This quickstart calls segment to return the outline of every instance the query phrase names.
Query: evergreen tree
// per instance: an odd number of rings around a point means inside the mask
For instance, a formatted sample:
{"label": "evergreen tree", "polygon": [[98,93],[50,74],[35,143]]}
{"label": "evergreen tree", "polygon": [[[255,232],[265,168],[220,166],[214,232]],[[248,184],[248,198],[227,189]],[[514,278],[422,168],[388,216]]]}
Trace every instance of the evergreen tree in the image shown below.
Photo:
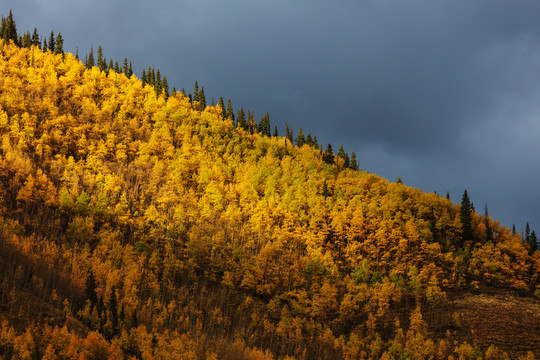
{"label": "evergreen tree", "polygon": [[93,46],[91,46],[91,49],[86,62],[86,66],[89,70],[90,69],[94,66],[95,66],[95,63],[93,50]]}
{"label": "evergreen tree", "polygon": [[169,87],[166,76],[164,76],[162,80],[161,87],[164,94],[167,99],[169,96]]}
{"label": "evergreen tree", "polygon": [[292,143],[290,144],[294,144],[293,137],[293,130],[289,128],[287,122],[286,125],[286,138]]}
{"label": "evergreen tree", "polygon": [[247,125],[246,121],[245,114],[243,107],[241,107],[239,111],[238,109],[237,116],[237,122],[236,127],[239,129],[247,129]]}
{"label": "evergreen tree", "polygon": [[259,123],[258,130],[260,134],[265,136],[270,137],[271,133],[271,129],[269,117],[269,113],[267,112],[261,119]]}
{"label": "evergreen tree", "polygon": [[122,71],[126,76],[128,73],[129,68],[128,67],[128,63],[127,58],[124,58],[123,62]]}
{"label": "evergreen tree", "polygon": [[403,184],[401,176],[398,176],[396,183],[401,184]]}
{"label": "evergreen tree", "polygon": [[159,68],[156,73],[155,82],[154,86],[156,94],[159,96],[161,94],[162,90],[162,81],[161,76]]}
{"label": "evergreen tree", "polygon": [[127,75],[129,78],[134,74],[131,59],[129,62],[128,72],[127,70]]}
{"label": "evergreen tree", "polygon": [[10,39],[17,45],[19,45],[19,37],[17,33],[15,21],[14,21],[11,9],[7,18],[2,17],[1,22],[0,33],[0,37],[9,43]]}
{"label": "evergreen tree", "polygon": [[530,226],[528,222],[526,224],[524,239],[525,242],[528,243],[530,242]]}
{"label": "evergreen tree", "polygon": [[23,38],[19,40],[19,42],[23,48],[30,48],[32,44],[32,40],[31,36],[29,32],[25,32],[22,37]]}
{"label": "evergreen tree", "polygon": [[147,81],[146,76],[147,78],[146,73],[145,69],[144,68],[142,74],[141,79],[143,87],[146,85]]}
{"label": "evergreen tree", "polygon": [[206,101],[204,89],[204,86],[202,86],[200,91],[199,92],[199,97],[198,95],[200,106],[200,110],[203,111],[206,109]]}
{"label": "evergreen tree", "polygon": [[302,128],[299,128],[298,134],[295,140],[296,146],[301,147],[306,143],[304,134]]}
{"label": "evergreen tree", "polygon": [[107,69],[107,65],[106,60],[103,55],[103,51],[101,46],[98,46],[97,55],[97,67],[102,71],[106,71]]}
{"label": "evergreen tree", "polygon": [[193,99],[192,97],[193,102],[199,102],[199,90],[198,81],[196,80],[195,82],[193,94]]}
{"label": "evergreen tree", "polygon": [[230,118],[233,123],[234,123],[235,119],[234,113],[232,105],[231,100],[232,99],[228,98],[227,107],[227,111],[226,109],[227,114],[227,118]]}
{"label": "evergreen tree", "polygon": [[309,132],[306,138],[306,144],[310,146],[313,146],[313,139],[310,133]]}
{"label": "evergreen tree", "polygon": [[347,158],[346,157],[346,154],[342,145],[341,144],[338,150],[337,156],[343,159]]}
{"label": "evergreen tree", "polygon": [[460,210],[460,217],[462,229],[462,241],[460,245],[462,246],[464,242],[469,240],[473,240],[472,223],[472,207],[467,191],[465,189],[462,199]]}
{"label": "evergreen tree", "polygon": [[120,67],[117,61],[116,60],[114,66],[114,70],[118,75],[119,73],[120,75],[121,71]]}
{"label": "evergreen tree", "polygon": [[55,40],[55,54],[60,54],[63,56],[65,55],[63,47],[63,43],[64,41],[62,36],[61,33],[58,33]]}
{"label": "evergreen tree", "polygon": [[538,238],[534,230],[533,230],[530,235],[529,241],[530,251],[531,256],[534,252],[539,250]]}
{"label": "evergreen tree", "polygon": [[333,164],[334,162],[334,155],[332,147],[330,143],[328,143],[327,148],[323,153],[323,157],[322,158],[325,163],[329,164]]}
{"label": "evergreen tree", "polygon": [[45,51],[48,49],[47,41],[45,37],[44,36],[42,48],[44,52]]}
{"label": "evergreen tree", "polygon": [[32,44],[39,47],[41,46],[40,37],[38,33],[36,28],[34,28],[34,31],[32,37]]}
{"label": "evergreen tree", "polygon": [[222,108],[221,109],[221,115],[223,119],[226,119],[228,117],[223,98],[220,96],[218,103],[218,107]]}
{"label": "evergreen tree", "polygon": [[54,33],[52,30],[51,33],[49,37],[48,50],[49,50],[54,53],[56,48]]}
{"label": "evergreen tree", "polygon": [[487,203],[485,206],[484,217],[483,219],[486,233],[486,242],[493,241],[493,233],[490,224],[490,220]]}
{"label": "evergreen tree", "polygon": [[277,126],[276,124],[274,127],[273,137],[277,137],[279,136]]}
{"label": "evergreen tree", "polygon": [[113,61],[111,58],[108,65],[108,70],[111,71],[111,70],[114,71],[114,66]]}
{"label": "evergreen tree", "polygon": [[247,123],[248,131],[252,134],[256,133],[258,129],[257,130],[257,125],[255,121],[254,114],[253,110],[249,111],[248,112],[248,116]]}
{"label": "evergreen tree", "polygon": [[349,167],[353,170],[357,170],[359,169],[357,160],[355,152],[352,152],[351,154],[350,163]]}
{"label": "evergreen tree", "polygon": [[514,225],[513,223],[512,228],[512,234],[515,235],[516,233],[515,223]]}

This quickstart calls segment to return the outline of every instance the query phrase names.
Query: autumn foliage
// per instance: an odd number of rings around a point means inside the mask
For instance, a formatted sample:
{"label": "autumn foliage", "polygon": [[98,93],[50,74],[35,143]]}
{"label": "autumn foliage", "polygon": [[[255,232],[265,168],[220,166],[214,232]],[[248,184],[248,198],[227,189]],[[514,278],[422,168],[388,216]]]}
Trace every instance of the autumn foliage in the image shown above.
{"label": "autumn foliage", "polygon": [[308,145],[295,146],[286,137],[272,137],[235,128],[221,107],[193,105],[182,93],[161,94],[135,77],[87,67],[70,54],[57,54],[34,47],[22,48],[0,41],[0,315],[3,320],[0,335],[0,354],[22,358],[100,359],[104,358],[263,359],[461,358],[498,357],[504,352],[493,346],[487,349],[456,337],[454,328],[437,328],[436,313],[453,293],[503,287],[523,296],[540,296],[540,252],[531,253],[520,237],[490,218],[472,213],[472,239],[462,239],[459,206],[438,195],[388,181],[373,174],[348,168],[340,156],[324,162],[320,150]]}

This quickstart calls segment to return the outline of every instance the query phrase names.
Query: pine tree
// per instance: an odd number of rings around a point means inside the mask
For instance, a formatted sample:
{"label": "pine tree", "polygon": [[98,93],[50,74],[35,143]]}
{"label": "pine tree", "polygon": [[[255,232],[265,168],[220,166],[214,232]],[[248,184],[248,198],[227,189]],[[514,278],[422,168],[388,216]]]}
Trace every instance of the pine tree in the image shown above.
{"label": "pine tree", "polygon": [[221,115],[223,119],[226,119],[227,117],[227,113],[224,102],[223,97],[220,96],[218,103],[218,107],[222,108],[221,109]]}
{"label": "pine tree", "polygon": [[276,124],[274,127],[273,137],[277,137],[279,136],[277,126]]}
{"label": "pine tree", "polygon": [[261,119],[259,123],[258,130],[261,135],[265,136],[270,137],[271,131],[271,129],[269,117],[269,113],[267,112]]}
{"label": "pine tree", "polygon": [[306,144],[310,146],[313,146],[313,139],[310,133],[309,132],[306,138]]}
{"label": "pine tree", "polygon": [[51,33],[49,37],[48,50],[49,50],[54,53],[56,48],[54,33],[52,30]]}
{"label": "pine tree", "polygon": [[246,121],[245,114],[243,107],[241,107],[239,111],[238,109],[237,116],[237,121],[236,128],[241,129],[247,129],[247,125]]}
{"label": "pine tree", "polygon": [[486,242],[494,241],[493,240],[493,233],[490,224],[490,220],[487,203],[485,206],[484,217],[483,219],[486,233]]}
{"label": "pine tree", "polygon": [[202,111],[206,109],[206,101],[204,89],[204,86],[202,86],[200,91],[199,92],[199,96],[200,110]]}
{"label": "pine tree", "polygon": [[45,37],[44,36],[42,48],[44,52],[45,51],[48,49],[47,41]]}
{"label": "pine tree", "polygon": [[467,191],[465,189],[462,199],[460,210],[460,217],[462,228],[462,241],[460,245],[462,246],[464,242],[469,240],[473,240],[472,223],[472,208],[470,200]]}
{"label": "pine tree", "polygon": [[192,97],[193,102],[199,102],[199,90],[198,81],[196,80],[195,82],[193,94],[193,99]]}
{"label": "pine tree", "polygon": [[342,145],[341,144],[338,150],[337,156],[345,160],[346,156],[346,154]]}
{"label": "pine tree", "polygon": [[126,76],[128,73],[128,63],[127,58],[124,58],[123,62],[122,71]]}
{"label": "pine tree", "polygon": [[404,184],[403,183],[401,176],[398,176],[396,183],[400,184]]}
{"label": "pine tree", "polygon": [[121,73],[121,70],[119,65],[117,61],[115,61],[114,68],[113,68],[116,73],[119,74]]}
{"label": "pine tree", "polygon": [[2,17],[1,24],[0,33],[0,37],[9,43],[11,39],[15,44],[15,45],[19,45],[19,37],[17,33],[15,21],[14,21],[11,9],[7,18]]}
{"label": "pine tree", "polygon": [[129,64],[127,75],[129,78],[134,74],[131,60],[130,59]]}
{"label": "pine tree", "polygon": [[350,163],[349,167],[353,170],[357,170],[359,169],[357,160],[355,152],[352,152],[351,154]]}
{"label": "pine tree", "polygon": [[299,128],[298,134],[295,140],[296,146],[301,147],[306,143],[304,135],[302,128]]}
{"label": "pine tree", "polygon": [[155,82],[154,86],[156,94],[159,96],[161,94],[162,88],[162,81],[161,76],[159,68],[156,73]]}
{"label": "pine tree", "polygon": [[530,235],[529,240],[530,252],[531,256],[534,252],[539,250],[538,238],[534,230],[533,230]]}
{"label": "pine tree", "polygon": [[289,128],[287,122],[286,125],[286,138],[292,143],[290,144],[294,144],[293,137],[293,130]]}
{"label": "pine tree", "polygon": [[101,46],[99,44],[97,52],[97,67],[102,71],[103,71],[107,70],[107,66],[106,61],[103,55],[103,51]]}
{"label": "pine tree", "polygon": [[114,71],[114,66],[113,61],[111,58],[108,65],[108,70],[110,71]]}
{"label": "pine tree", "polygon": [[323,157],[322,158],[325,163],[329,164],[333,164],[334,162],[334,155],[332,147],[330,143],[328,143],[327,148],[323,153]]}
{"label": "pine tree", "polygon": [[524,239],[525,242],[529,243],[530,241],[530,226],[528,222],[526,224]]}
{"label": "pine tree", "polygon": [[55,47],[56,47],[55,52],[55,54],[60,54],[63,56],[65,56],[63,45],[64,41],[62,36],[61,33],[59,33],[57,34],[55,42],[56,42]]}
{"label": "pine tree", "polygon": [[228,98],[227,107],[227,117],[228,119],[229,117],[234,124],[235,118],[234,113],[232,105],[231,100],[232,99]]}
{"label": "pine tree", "polygon": [[39,47],[41,46],[40,37],[38,33],[37,32],[37,28],[34,28],[34,31],[32,37],[32,44]]}
{"label": "pine tree", "polygon": [[162,84],[161,85],[162,91],[167,99],[169,96],[169,87],[166,76],[164,76],[162,80]]}
{"label": "pine tree", "polygon": [[141,79],[143,87],[146,85],[147,81],[146,76],[147,78],[146,73],[145,69],[144,68],[142,74]]}
{"label": "pine tree", "polygon": [[91,46],[91,49],[87,59],[86,66],[89,70],[90,69],[95,66],[95,63],[93,50],[93,46]]}

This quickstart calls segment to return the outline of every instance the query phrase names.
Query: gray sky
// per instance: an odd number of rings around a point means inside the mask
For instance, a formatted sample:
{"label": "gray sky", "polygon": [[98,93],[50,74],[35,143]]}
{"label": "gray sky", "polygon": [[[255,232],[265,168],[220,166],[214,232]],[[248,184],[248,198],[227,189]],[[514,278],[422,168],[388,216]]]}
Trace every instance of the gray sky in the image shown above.
{"label": "gray sky", "polygon": [[540,131],[540,2],[487,0],[463,1],[370,0],[362,1],[279,0],[267,1],[253,0],[203,1],[143,0],[3,0],[0,9],[5,16],[13,9],[19,33],[36,28],[40,34],[48,36],[51,30],[64,36],[66,50],[74,53],[77,46],[82,59],[92,46],[101,45],[107,58],[121,62],[124,57],[131,59],[137,76],[150,65],[166,75],[170,86],[191,91],[195,80],[204,86],[208,101],[230,97],[234,108],[254,109],[257,120],[267,111],[283,136],[286,121],[297,132],[298,128],[316,135],[324,147],[330,141],[336,150],[342,143],[347,152],[357,154],[361,168],[394,181],[400,175],[405,184],[445,195],[448,190],[454,202],[459,202],[466,188],[479,213],[487,203],[491,216],[520,231],[528,220],[533,229],[540,230],[540,192],[537,187],[540,171],[537,148]]}

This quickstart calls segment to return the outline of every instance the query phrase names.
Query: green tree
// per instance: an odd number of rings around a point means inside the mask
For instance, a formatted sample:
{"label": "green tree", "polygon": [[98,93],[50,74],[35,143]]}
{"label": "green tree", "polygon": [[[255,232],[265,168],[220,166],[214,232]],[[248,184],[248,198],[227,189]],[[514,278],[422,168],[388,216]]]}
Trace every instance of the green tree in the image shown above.
{"label": "green tree", "polygon": [[54,33],[52,30],[51,33],[49,37],[48,48],[50,51],[54,53],[56,48],[55,38]]}
{"label": "green tree", "polygon": [[330,143],[328,143],[327,148],[323,153],[323,157],[322,158],[325,163],[332,164],[334,163],[334,155],[332,147]]}
{"label": "green tree", "polygon": [[7,43],[11,40],[17,45],[19,45],[19,40],[16,28],[15,20],[14,22],[12,11],[10,10],[9,14],[7,18],[2,17],[1,24],[0,33],[0,37],[6,41]]}
{"label": "green tree", "polygon": [[98,46],[97,55],[97,67],[102,71],[106,71],[107,69],[107,65],[106,60],[103,55],[103,51],[101,46]]}
{"label": "green tree", "polygon": [[62,36],[61,33],[58,33],[55,40],[55,45],[56,49],[55,50],[55,54],[60,54],[63,56],[65,55],[64,51],[63,46],[64,41]]}
{"label": "green tree", "polygon": [[230,120],[234,123],[235,120],[233,108],[231,103],[231,99],[229,98],[228,97],[227,108],[227,112],[226,110],[227,116],[225,117],[232,119]]}
{"label": "green tree", "polygon": [[298,134],[295,140],[296,146],[300,147],[304,145],[306,142],[304,134],[302,128],[299,128]]}
{"label": "green tree", "polygon": [[36,28],[35,27],[33,32],[32,39],[32,44],[39,47],[41,46],[40,37],[38,33]]}
{"label": "green tree", "polygon": [[277,125],[274,125],[274,128],[273,137],[277,137],[279,136],[278,132]]}
{"label": "green tree", "polygon": [[93,50],[93,46],[91,46],[91,49],[89,54],[87,58],[86,65],[87,68],[90,69],[94,66],[95,66],[94,54]]}
{"label": "green tree", "polygon": [[352,152],[351,154],[350,163],[349,167],[353,170],[357,170],[359,169],[358,164],[357,158],[355,152]]}
{"label": "green tree", "polygon": [[245,114],[243,107],[242,107],[238,110],[237,115],[237,122],[236,127],[239,129],[247,129],[247,125],[246,121]]}
{"label": "green tree", "polygon": [[465,189],[462,199],[460,210],[460,216],[462,231],[462,241],[460,245],[462,246],[464,242],[473,239],[472,224],[472,207],[467,191]]}
{"label": "green tree", "polygon": [[165,97],[168,97],[169,95],[169,87],[168,82],[166,76],[163,76],[162,82],[161,85],[162,91],[165,95]]}
{"label": "green tree", "polygon": [[218,108],[219,106],[221,108],[221,112],[222,118],[226,119],[228,117],[224,102],[223,97],[220,96],[218,103]]}
{"label": "green tree", "polygon": [[204,86],[202,86],[200,92],[199,90],[199,94],[200,110],[203,111],[206,107],[206,101],[204,89]]}
{"label": "green tree", "polygon": [[194,87],[192,100],[193,102],[197,101],[198,103],[199,99],[199,89],[198,82],[196,79]]}
{"label": "green tree", "polygon": [[259,123],[258,130],[260,134],[265,136],[270,137],[271,131],[269,116],[269,115],[268,111],[261,119]]}

